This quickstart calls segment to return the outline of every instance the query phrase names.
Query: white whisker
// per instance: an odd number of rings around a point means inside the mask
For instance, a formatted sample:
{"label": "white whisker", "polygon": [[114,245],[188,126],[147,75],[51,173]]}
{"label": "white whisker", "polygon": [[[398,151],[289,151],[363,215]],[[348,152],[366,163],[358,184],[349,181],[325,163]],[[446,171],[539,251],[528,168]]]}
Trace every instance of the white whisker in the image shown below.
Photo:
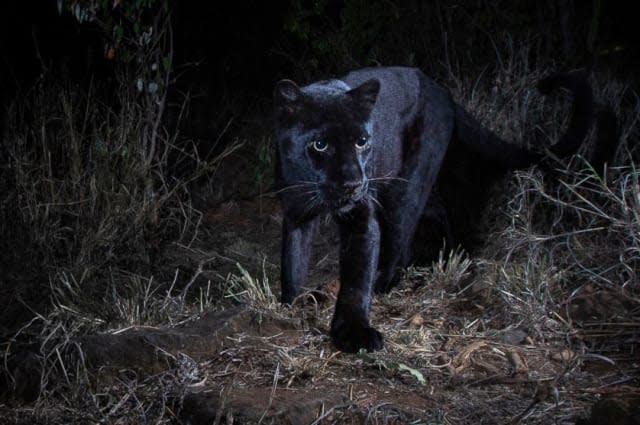
{"label": "white whisker", "polygon": [[298,182],[300,183],[290,185],[280,189],[274,192],[276,194],[282,193],[286,191],[302,188],[309,188],[310,186],[315,188],[318,184],[314,182]]}
{"label": "white whisker", "polygon": [[409,182],[409,180],[404,178],[398,177],[387,176],[383,176],[381,177],[369,178],[369,181],[378,182],[389,183],[395,181],[399,181],[407,183]]}
{"label": "white whisker", "polygon": [[384,207],[383,206],[376,197],[369,193],[367,193],[365,199],[368,199],[375,203],[382,211],[384,211]]}

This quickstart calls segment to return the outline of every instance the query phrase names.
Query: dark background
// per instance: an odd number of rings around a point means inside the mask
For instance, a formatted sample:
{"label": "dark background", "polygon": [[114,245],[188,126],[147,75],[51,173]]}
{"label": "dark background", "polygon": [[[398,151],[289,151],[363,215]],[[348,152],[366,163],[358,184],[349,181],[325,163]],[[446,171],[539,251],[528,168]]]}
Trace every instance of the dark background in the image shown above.
{"label": "dark background", "polygon": [[[268,114],[270,96],[274,81],[286,77],[305,82],[317,78],[338,75],[352,68],[373,65],[415,65],[436,78],[446,78],[443,63],[453,51],[457,52],[455,60],[462,72],[476,73],[496,58],[494,43],[505,37],[511,38],[516,46],[521,40],[530,39],[536,47],[530,58],[531,66],[572,67],[609,72],[635,86],[639,55],[636,16],[619,2],[583,2],[563,0],[535,1],[345,1],[331,0],[309,2],[286,0],[263,2],[237,0],[228,2],[173,2],[172,18],[174,30],[176,68],[183,66],[175,91],[192,93],[194,115],[189,131],[200,137],[212,137],[233,117],[235,130],[242,130],[244,118]],[[4,1],[0,7],[1,54],[0,79],[0,96],[4,109],[46,73],[79,84],[98,81],[108,87],[114,64],[105,58],[104,40],[98,29],[90,24],[80,24],[68,13],[58,14],[55,1]]]}

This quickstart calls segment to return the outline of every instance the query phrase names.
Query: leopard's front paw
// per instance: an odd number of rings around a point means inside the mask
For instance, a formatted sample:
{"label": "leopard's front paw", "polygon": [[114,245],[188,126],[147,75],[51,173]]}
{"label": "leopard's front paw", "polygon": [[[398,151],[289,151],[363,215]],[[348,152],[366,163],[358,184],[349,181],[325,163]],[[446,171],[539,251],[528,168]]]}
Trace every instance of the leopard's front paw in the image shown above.
{"label": "leopard's front paw", "polygon": [[383,338],[381,333],[374,328],[358,321],[340,321],[339,325],[334,322],[332,326],[330,334],[335,347],[342,351],[352,353],[357,353],[360,349],[364,349],[369,352],[382,349],[383,345]]}

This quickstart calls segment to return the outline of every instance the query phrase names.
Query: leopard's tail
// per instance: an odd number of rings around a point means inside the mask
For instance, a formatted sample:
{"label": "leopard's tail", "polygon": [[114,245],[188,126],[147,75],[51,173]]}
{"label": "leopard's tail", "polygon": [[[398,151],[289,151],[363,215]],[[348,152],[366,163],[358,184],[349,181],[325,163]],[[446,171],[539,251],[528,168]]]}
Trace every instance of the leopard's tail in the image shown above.
{"label": "leopard's tail", "polygon": [[[548,94],[558,87],[568,89],[573,95],[572,113],[568,129],[558,142],[549,147],[550,152],[559,157],[564,157],[575,153],[584,141],[594,121],[594,114],[595,106],[591,87],[588,82],[586,72],[572,72],[570,73],[556,73],[541,80],[538,84],[538,90],[544,94]],[[465,148],[485,159],[497,163],[506,168],[522,168],[538,162],[544,158],[544,153],[530,150],[504,140],[485,127],[460,106],[456,104],[455,140],[465,146]]]}

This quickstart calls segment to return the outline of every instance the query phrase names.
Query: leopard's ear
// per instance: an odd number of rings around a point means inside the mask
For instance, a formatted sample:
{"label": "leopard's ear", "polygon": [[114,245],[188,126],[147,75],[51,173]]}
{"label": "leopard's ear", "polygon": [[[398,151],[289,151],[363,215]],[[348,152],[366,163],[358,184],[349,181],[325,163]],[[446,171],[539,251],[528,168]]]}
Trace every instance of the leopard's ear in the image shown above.
{"label": "leopard's ear", "polygon": [[302,92],[295,82],[285,79],[276,83],[274,94],[274,103],[277,108],[288,113],[293,113],[299,106],[303,97],[303,93]]}
{"label": "leopard's ear", "polygon": [[380,89],[380,82],[376,79],[371,79],[366,81],[360,85],[348,91],[347,94],[353,98],[363,107],[369,112],[373,109],[379,93]]}

